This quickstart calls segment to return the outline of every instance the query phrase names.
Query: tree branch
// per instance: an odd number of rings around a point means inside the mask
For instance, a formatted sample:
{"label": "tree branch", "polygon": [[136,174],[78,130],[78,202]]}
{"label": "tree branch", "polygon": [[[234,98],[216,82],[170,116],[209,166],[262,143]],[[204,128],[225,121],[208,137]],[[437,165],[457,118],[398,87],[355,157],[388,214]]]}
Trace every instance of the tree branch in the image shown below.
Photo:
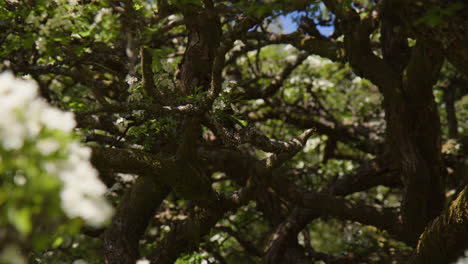
{"label": "tree branch", "polygon": [[463,254],[464,250],[468,249],[468,241],[467,237],[468,233],[468,186],[465,186],[464,190],[460,193],[455,201],[437,218],[430,224],[426,228],[419,240],[418,245],[411,260],[410,259],[409,264],[425,264],[448,263],[454,261]]}

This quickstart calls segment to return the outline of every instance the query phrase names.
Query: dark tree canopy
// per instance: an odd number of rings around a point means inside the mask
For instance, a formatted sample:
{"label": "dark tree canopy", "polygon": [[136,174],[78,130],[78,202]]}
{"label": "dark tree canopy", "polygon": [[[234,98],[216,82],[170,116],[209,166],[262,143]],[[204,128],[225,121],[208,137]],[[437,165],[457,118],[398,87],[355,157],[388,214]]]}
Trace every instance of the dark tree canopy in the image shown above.
{"label": "dark tree canopy", "polygon": [[[38,84],[40,97],[51,105],[74,113],[76,121],[75,136],[91,149],[90,160],[107,188],[106,196],[116,209],[112,219],[103,227],[89,226],[75,219],[56,218],[57,212],[45,211],[49,202],[35,203],[36,209],[17,210],[22,198],[13,206],[8,201],[23,188],[15,174],[0,166],[0,212],[19,212],[0,218],[0,262],[12,263],[9,244],[22,253],[17,257],[31,263],[106,263],[110,264],[255,263],[271,264],[286,263],[451,263],[468,253],[468,5],[465,1],[351,0],[304,1],[300,0],[122,0],[5,0],[0,2],[0,71],[10,71],[19,78],[33,79]],[[289,34],[282,30],[282,20],[289,20],[297,28]],[[67,229],[58,225],[46,232],[46,226],[57,219],[67,222]],[[14,155],[0,147],[0,154],[15,160]],[[49,203],[57,204],[61,197],[57,195]],[[60,188],[54,185],[50,189],[57,193]],[[26,180],[31,170],[24,169]]]}

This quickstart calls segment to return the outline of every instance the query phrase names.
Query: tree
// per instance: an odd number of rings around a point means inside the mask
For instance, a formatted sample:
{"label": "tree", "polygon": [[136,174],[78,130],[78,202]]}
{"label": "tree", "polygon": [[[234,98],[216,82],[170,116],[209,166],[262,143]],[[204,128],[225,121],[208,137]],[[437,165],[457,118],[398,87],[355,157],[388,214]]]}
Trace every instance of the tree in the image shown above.
{"label": "tree", "polygon": [[[307,1],[117,0],[36,0],[18,1],[8,0],[0,4],[1,70],[34,79],[38,84],[41,97],[50,104],[74,113],[77,124],[75,132],[92,151],[91,160],[108,189],[107,196],[116,208],[109,226],[87,226],[86,221],[60,220],[75,225],[66,232],[58,228],[40,248],[18,243],[28,262],[125,263],[327,263],[449,263],[462,256],[468,247],[467,158],[468,26],[468,6],[462,1]],[[293,33],[283,33],[279,22],[285,15],[299,25]],[[0,245],[10,243],[1,234],[12,227],[0,223]],[[323,35],[324,26],[334,31],[331,35]],[[33,220],[42,216],[37,213],[30,216]],[[1,245],[3,256],[9,252]]]}

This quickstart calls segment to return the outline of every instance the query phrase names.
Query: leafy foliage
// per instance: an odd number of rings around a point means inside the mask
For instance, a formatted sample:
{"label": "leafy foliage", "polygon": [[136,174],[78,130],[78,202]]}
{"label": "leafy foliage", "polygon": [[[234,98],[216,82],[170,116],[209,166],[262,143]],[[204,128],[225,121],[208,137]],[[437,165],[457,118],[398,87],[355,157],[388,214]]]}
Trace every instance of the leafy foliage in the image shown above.
{"label": "leafy foliage", "polygon": [[[466,67],[463,29],[466,7],[460,0],[437,3],[387,3],[383,1],[259,1],[139,0],[113,1],[82,0],[24,1],[8,0],[0,2],[0,71],[10,71],[0,78],[0,111],[0,134],[0,263],[178,263],[405,263],[417,247],[418,237],[435,217],[445,214],[440,204],[448,207],[466,185],[468,121]],[[295,33],[283,34],[281,18],[297,26]],[[104,196],[116,206],[113,221],[107,221],[113,212]],[[332,29],[333,33],[324,35],[322,28]],[[437,200],[439,191],[448,197]]]}

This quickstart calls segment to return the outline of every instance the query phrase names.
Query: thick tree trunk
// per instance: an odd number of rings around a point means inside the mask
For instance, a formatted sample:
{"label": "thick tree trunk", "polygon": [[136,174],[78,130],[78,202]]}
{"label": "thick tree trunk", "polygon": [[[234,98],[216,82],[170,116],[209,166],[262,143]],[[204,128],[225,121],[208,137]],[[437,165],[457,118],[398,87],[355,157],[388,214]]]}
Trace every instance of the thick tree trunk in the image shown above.
{"label": "thick tree trunk", "polygon": [[444,99],[445,105],[446,115],[448,126],[449,137],[452,138],[456,139],[459,137],[458,130],[458,122],[457,120],[455,107],[456,93],[458,87],[455,85],[450,85],[444,89]]}
{"label": "thick tree trunk", "polygon": [[158,207],[163,200],[168,194],[170,190],[168,186],[157,182],[151,177],[140,177],[132,187],[125,195],[122,200],[112,221],[111,225],[104,234],[105,264],[134,264],[140,256],[139,249],[139,240],[144,233],[151,218]]}
{"label": "thick tree trunk", "polygon": [[[440,123],[437,107],[433,95],[432,87],[437,79],[443,60],[441,54],[436,50],[429,48],[419,40],[417,45],[413,47],[408,61],[398,53],[408,51],[405,47],[407,35],[399,29],[384,22],[382,40],[387,42],[383,45],[383,60],[371,52],[369,38],[372,24],[367,24],[357,18],[346,18],[350,19],[344,27],[345,31],[345,47],[349,62],[355,71],[376,84],[383,95],[384,99],[383,105],[386,115],[387,129],[387,143],[392,147],[394,155],[402,170],[401,178],[404,185],[404,197],[402,203],[402,213],[404,225],[407,231],[407,236],[404,240],[416,245],[417,239],[428,223],[441,212],[444,204],[444,190],[443,177],[445,173],[440,151],[441,132]],[[392,14],[386,13],[384,19],[395,19]]]}
{"label": "thick tree trunk", "polygon": [[468,247],[468,239],[466,236],[468,233],[468,186],[466,186],[462,192],[458,196],[458,197],[444,213],[436,219],[429,225],[421,236],[414,255],[409,264],[430,264],[449,263],[462,255],[464,250]]}
{"label": "thick tree trunk", "polygon": [[408,237],[407,241],[412,241],[416,243],[419,236],[430,221],[439,215],[444,205],[444,190],[443,177],[445,173],[440,149],[441,141],[441,131],[438,110],[433,96],[432,87],[440,70],[442,60],[438,54],[431,53],[432,51],[418,44],[413,50],[410,61],[403,74],[401,86],[390,89],[383,89],[387,126],[387,136],[390,144],[394,149],[399,160],[402,171],[402,181],[404,185],[404,197],[402,203],[402,216]]}

